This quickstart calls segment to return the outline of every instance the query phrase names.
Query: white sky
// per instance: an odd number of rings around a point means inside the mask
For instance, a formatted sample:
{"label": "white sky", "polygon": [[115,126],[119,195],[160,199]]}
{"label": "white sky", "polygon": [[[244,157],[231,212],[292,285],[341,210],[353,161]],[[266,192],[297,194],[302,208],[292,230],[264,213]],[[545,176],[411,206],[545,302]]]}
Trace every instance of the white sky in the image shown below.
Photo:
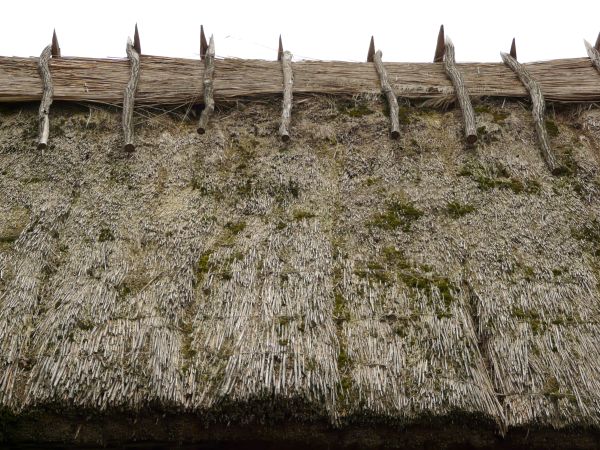
{"label": "white sky", "polygon": [[403,61],[420,62],[432,60],[439,26],[444,23],[446,34],[455,42],[457,61],[500,61],[499,51],[508,51],[512,37],[516,37],[519,61],[527,61],[586,56],[583,39],[594,43],[600,29],[600,0],[538,1],[517,0],[487,1],[448,0],[442,1],[413,0],[409,2],[373,0],[361,1],[335,1],[315,0],[293,1],[237,1],[215,0],[121,1],[107,0],[85,1],[47,0],[43,1],[5,0],[2,5],[3,24],[0,28],[0,56],[38,56],[51,39],[52,29],[56,29],[63,56],[124,57],[127,37],[133,35],[134,23],[138,23],[143,54],[197,58],[199,53],[199,25],[203,24],[208,37],[214,33],[217,56],[264,59],[276,59],[278,37],[281,32],[285,50],[290,50],[296,59],[311,59],[365,61],[370,37],[374,34],[376,48],[382,50],[384,61]]}

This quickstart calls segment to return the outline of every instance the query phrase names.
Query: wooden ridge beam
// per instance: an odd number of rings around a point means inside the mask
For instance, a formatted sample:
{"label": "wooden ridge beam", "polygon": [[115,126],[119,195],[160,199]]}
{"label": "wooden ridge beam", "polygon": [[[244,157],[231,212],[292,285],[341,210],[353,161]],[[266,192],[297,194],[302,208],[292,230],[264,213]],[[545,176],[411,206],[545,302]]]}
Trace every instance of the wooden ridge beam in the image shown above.
{"label": "wooden ridge beam", "polygon": [[200,134],[204,134],[206,131],[209,119],[214,111],[215,105],[213,93],[214,65],[215,51],[213,35],[211,35],[207,52],[204,59],[205,67],[203,80],[204,94],[204,108],[201,114],[197,131]]}
{"label": "wooden ridge beam", "polygon": [[462,111],[465,125],[465,130],[466,141],[468,145],[473,145],[477,140],[477,133],[475,123],[475,117],[469,93],[466,87],[462,76],[456,65],[455,58],[455,54],[454,45],[448,37],[445,42],[444,67],[446,73],[453,84],[460,107]]}
{"label": "wooden ridge beam", "polygon": [[545,100],[541,90],[540,86],[525,67],[514,58],[507,53],[501,52],[501,56],[504,63],[514,72],[530,94],[533,107],[532,112],[535,125],[542,152],[542,155],[551,173],[558,173],[559,167],[555,156],[550,146],[549,138],[545,123]]}

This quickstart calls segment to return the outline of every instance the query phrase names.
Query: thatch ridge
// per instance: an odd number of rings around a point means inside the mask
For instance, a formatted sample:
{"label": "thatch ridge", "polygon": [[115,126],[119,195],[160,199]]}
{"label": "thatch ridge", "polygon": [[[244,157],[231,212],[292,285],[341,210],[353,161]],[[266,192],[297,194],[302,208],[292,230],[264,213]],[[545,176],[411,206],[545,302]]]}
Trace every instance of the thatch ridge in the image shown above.
{"label": "thatch ridge", "polygon": [[175,415],[213,416],[224,422],[240,420],[257,400],[281,411],[291,423],[323,423],[341,429],[366,426],[408,427],[426,423],[426,418],[478,417],[492,433],[508,436],[528,427],[544,430],[600,429],[600,407],[598,265],[600,226],[598,221],[600,116],[597,108],[556,108],[549,124],[553,145],[566,172],[559,177],[549,174],[539,153],[529,113],[516,102],[475,104],[481,145],[474,151],[462,146],[460,112],[401,106],[401,140],[389,141],[383,103],[379,99],[311,97],[294,103],[295,141],[285,145],[276,138],[280,102],[252,103],[216,112],[210,130],[198,137],[193,120],[164,115],[139,121],[137,152],[127,156],[120,151],[119,114],[100,108],[54,108],[50,120],[55,136],[43,154],[30,145],[37,133],[34,108],[3,110],[0,136],[0,410],[18,420],[39,409],[136,413],[152,409]]}

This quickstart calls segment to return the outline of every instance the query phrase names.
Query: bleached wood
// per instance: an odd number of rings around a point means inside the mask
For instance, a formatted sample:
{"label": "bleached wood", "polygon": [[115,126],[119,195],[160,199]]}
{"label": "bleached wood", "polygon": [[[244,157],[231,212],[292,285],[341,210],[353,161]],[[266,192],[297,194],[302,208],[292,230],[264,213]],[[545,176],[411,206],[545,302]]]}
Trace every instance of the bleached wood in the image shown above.
{"label": "bleached wood", "polygon": [[454,47],[452,41],[448,38],[445,43],[444,67],[446,73],[452,82],[462,111],[464,120],[466,141],[468,145],[473,145],[477,140],[477,135],[474,112],[468,91],[464,83],[462,75],[456,66]]}
{"label": "bleached wood", "polygon": [[48,45],[41,53],[38,64],[38,68],[43,84],[43,93],[39,110],[39,132],[38,149],[45,149],[47,146],[49,135],[49,113],[50,107],[53,101],[53,86],[51,74],[49,68],[49,63],[52,53],[52,45]]}
{"label": "bleached wood", "polygon": [[530,74],[525,67],[513,58],[507,53],[501,52],[501,56],[503,61],[518,77],[529,93],[533,104],[532,113],[536,129],[542,152],[542,155],[545,160],[547,165],[551,172],[555,172],[558,167],[556,158],[550,146],[549,139],[545,123],[545,101],[540,86]]}
{"label": "bleached wood", "polygon": [[203,78],[204,94],[204,108],[201,114],[197,131],[200,134],[204,134],[206,130],[210,117],[214,110],[215,105],[213,95],[214,64],[215,51],[213,35],[211,36],[207,52],[204,59],[205,69]]}
{"label": "bleached wood", "polygon": [[588,55],[594,67],[600,72],[600,51],[599,51],[588,42],[584,40],[584,41]]}
{"label": "bleached wood", "polygon": [[283,107],[281,124],[279,129],[279,133],[283,141],[286,142],[290,140],[289,130],[291,117],[292,101],[293,75],[292,67],[291,63],[292,55],[289,51],[284,51],[282,60],[283,80]]}
{"label": "bleached wood", "polygon": [[135,94],[137,90],[139,79],[140,56],[134,47],[134,45],[130,39],[128,39],[126,50],[128,58],[130,62],[130,77],[125,90],[123,105],[123,120],[124,144],[124,149],[127,151],[135,151],[135,146],[133,142],[134,138],[133,121],[133,115],[135,100]]}
{"label": "bleached wood", "polygon": [[386,96],[389,105],[391,126],[391,134],[392,138],[396,139],[400,137],[399,116],[399,109],[396,96],[389,82],[387,73],[382,61],[382,53],[380,50],[374,53],[374,63],[380,79],[381,87],[382,91]]}

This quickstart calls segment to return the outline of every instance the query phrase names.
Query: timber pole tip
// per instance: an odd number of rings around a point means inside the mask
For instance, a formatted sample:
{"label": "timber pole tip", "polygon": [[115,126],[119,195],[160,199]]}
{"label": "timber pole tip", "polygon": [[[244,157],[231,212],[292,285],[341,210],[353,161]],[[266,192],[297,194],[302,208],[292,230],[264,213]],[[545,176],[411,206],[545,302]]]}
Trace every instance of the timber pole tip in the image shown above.
{"label": "timber pole tip", "polygon": [[59,57],[61,56],[61,52],[56,33],[55,28],[53,31],[52,41],[51,54],[52,57]]}
{"label": "timber pole tip", "polygon": [[133,46],[136,51],[139,54],[137,55],[141,55],[141,45],[140,40],[137,23],[135,25],[134,37]]}
{"label": "timber pole tip", "polygon": [[278,61],[282,61],[283,57],[284,49],[283,51],[282,38],[280,34],[279,36],[278,52],[277,59]]}
{"label": "timber pole tip", "polygon": [[434,58],[433,62],[442,62],[443,60],[444,55],[445,51],[445,40],[444,27],[443,23],[440,27],[438,35],[437,41]]}
{"label": "timber pole tip", "polygon": [[596,41],[594,46],[595,50],[598,50],[596,51],[600,52],[600,33],[599,33]]}
{"label": "timber pole tip", "polygon": [[367,60],[367,62],[374,62],[375,49],[374,38],[372,35],[368,51]]}
{"label": "timber pole tip", "polygon": [[514,37],[512,40],[510,51],[509,53],[511,57],[517,60],[516,44],[515,39]]}
{"label": "timber pole tip", "polygon": [[203,25],[201,25],[200,32],[200,56],[201,60],[205,59],[208,48],[208,44],[206,38],[204,30]]}

